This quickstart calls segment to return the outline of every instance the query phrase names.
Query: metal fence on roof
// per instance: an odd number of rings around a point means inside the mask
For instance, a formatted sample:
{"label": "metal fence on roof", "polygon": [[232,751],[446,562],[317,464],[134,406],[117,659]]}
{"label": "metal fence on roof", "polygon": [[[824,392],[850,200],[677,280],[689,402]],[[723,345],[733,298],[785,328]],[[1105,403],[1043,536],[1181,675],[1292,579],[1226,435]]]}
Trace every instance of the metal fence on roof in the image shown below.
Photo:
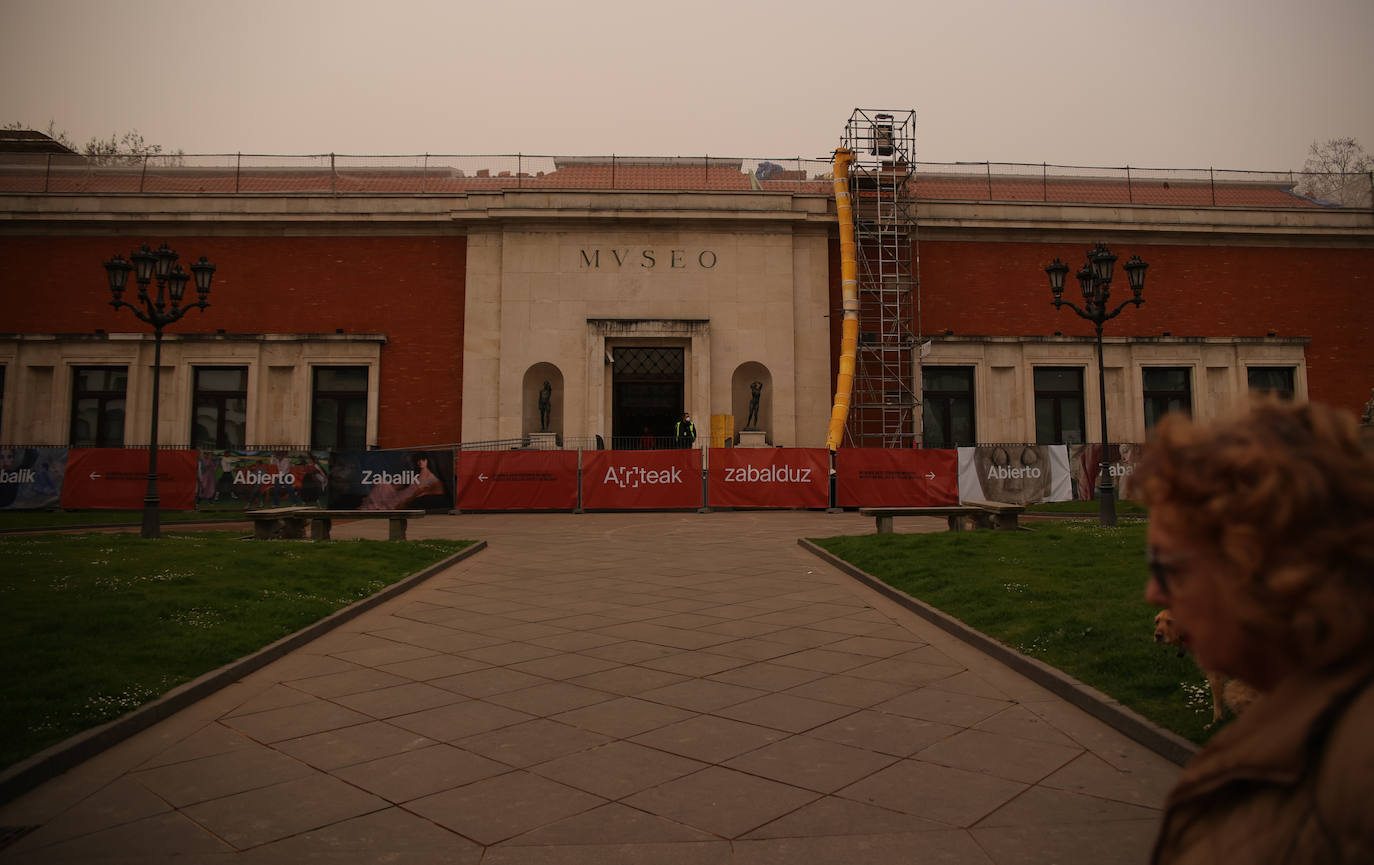
{"label": "metal fence on roof", "polygon": [[[0,193],[55,194],[386,196],[403,195],[446,196],[515,190],[604,190],[762,192],[831,195],[831,162],[827,159],[789,158],[497,155],[437,155],[382,156],[327,154],[297,156],[239,154],[123,156],[90,158],[74,154],[0,154]],[[917,199],[1019,202],[1118,203],[1196,206],[1371,208],[1374,197],[1374,173],[1313,174],[1296,171],[1106,167],[990,162],[914,163]]]}

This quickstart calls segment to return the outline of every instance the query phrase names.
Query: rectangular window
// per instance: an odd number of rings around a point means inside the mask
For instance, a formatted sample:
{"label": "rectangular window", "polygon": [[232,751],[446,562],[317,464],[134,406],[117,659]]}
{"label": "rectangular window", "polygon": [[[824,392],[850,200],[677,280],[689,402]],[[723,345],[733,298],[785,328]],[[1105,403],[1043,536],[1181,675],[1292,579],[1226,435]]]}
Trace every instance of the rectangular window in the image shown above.
{"label": "rectangular window", "polygon": [[191,447],[198,449],[242,449],[246,443],[247,367],[195,367],[194,374],[193,418],[191,433]]}
{"label": "rectangular window", "polygon": [[1034,371],[1036,442],[1040,444],[1080,444],[1086,441],[1083,386],[1083,369],[1079,367],[1036,367]]}
{"label": "rectangular window", "polygon": [[123,447],[126,403],[127,367],[76,367],[73,371],[73,387],[69,442],[72,447]]}
{"label": "rectangular window", "polygon": [[976,441],[974,418],[974,368],[970,366],[924,366],[923,371],[923,446],[929,448],[950,448],[975,445]]}
{"label": "rectangular window", "polygon": [[1192,406],[1190,369],[1186,367],[1147,367],[1142,370],[1145,426],[1147,430],[1153,428],[1164,415],[1170,412],[1179,411],[1190,414]]}
{"label": "rectangular window", "polygon": [[1255,366],[1247,368],[1248,387],[1253,392],[1272,393],[1281,400],[1290,401],[1294,398],[1295,382],[1295,367],[1263,367]]}
{"label": "rectangular window", "polygon": [[311,449],[361,450],[366,447],[366,434],[368,379],[368,367],[315,367],[312,398]]}

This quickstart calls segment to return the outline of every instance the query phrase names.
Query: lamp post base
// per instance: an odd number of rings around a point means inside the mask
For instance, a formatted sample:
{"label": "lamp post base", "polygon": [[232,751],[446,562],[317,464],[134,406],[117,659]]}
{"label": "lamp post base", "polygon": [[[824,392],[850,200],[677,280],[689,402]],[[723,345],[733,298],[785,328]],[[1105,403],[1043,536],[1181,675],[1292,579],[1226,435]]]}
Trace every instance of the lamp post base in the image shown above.
{"label": "lamp post base", "polygon": [[1100,473],[1099,477],[1107,480],[1099,485],[1097,492],[1100,506],[1099,511],[1100,525],[1104,527],[1113,527],[1117,525],[1116,502],[1115,486],[1110,482],[1110,468],[1108,463],[1104,462],[1099,467]]}
{"label": "lamp post base", "polygon": [[157,507],[149,508],[145,508],[143,514],[141,536],[146,539],[156,539],[160,538],[160,524],[158,511]]}
{"label": "lamp post base", "polygon": [[156,499],[151,500],[145,499],[143,512],[141,536],[146,539],[155,539],[160,538],[160,502]]}

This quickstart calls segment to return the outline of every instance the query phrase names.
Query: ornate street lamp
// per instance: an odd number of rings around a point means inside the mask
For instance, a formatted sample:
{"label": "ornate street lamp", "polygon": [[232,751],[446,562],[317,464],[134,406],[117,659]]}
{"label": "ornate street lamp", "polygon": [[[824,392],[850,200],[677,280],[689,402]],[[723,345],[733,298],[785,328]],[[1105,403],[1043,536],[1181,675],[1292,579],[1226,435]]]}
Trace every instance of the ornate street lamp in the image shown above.
{"label": "ornate street lamp", "polygon": [[[162,336],[164,327],[179,320],[193,307],[205,310],[215,268],[204,256],[190,266],[190,275],[177,263],[178,254],[164,244],[154,252],[145,244],[130,255],[131,263],[119,255],[104,263],[112,296],[110,303],[113,308],[128,307],[139,320],[152,325],[155,336],[155,350],[151,426],[148,460],[148,472],[142,524],[142,538],[160,538],[159,503],[157,481],[158,427]],[[137,303],[126,302],[122,298],[131,270],[138,286]],[[199,298],[197,303],[181,304],[188,283],[193,277]],[[156,279],[156,295],[149,295],[149,285]]]}
{"label": "ornate street lamp", "polygon": [[1108,435],[1103,358],[1103,324],[1119,315],[1128,304],[1141,305],[1147,263],[1134,255],[1124,266],[1133,296],[1109,311],[1111,282],[1117,256],[1100,243],[1088,252],[1088,261],[1075,275],[1080,284],[1084,300],[1082,307],[1063,299],[1065,278],[1070,268],[1056,257],[1045,269],[1049,277],[1056,310],[1066,305],[1082,318],[1092,322],[1095,326],[1099,377],[1099,396],[1102,448],[1099,466],[1098,493],[1100,505],[1100,525],[1116,526],[1115,490],[1110,471]]}

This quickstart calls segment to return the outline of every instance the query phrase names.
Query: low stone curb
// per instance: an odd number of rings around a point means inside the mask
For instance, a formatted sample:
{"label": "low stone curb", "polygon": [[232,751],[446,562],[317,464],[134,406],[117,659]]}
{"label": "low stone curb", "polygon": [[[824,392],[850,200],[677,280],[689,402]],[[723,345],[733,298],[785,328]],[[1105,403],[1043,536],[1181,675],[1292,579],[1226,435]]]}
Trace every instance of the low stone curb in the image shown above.
{"label": "low stone curb", "polygon": [[836,568],[1050,691],[1172,762],[1183,766],[1197,753],[1197,746],[1183,737],[1162,728],[1105,694],[1036,659],[1024,655],[953,617],[889,585],[803,538],[798,540],[799,545]]}
{"label": "low stone curb", "polygon": [[181,685],[111,722],[79,733],[16,764],[0,774],[0,805],[27,791],[259,669],[360,615],[420,584],[442,571],[486,548],[486,541],[478,541],[463,550],[401,580],[257,651]]}

